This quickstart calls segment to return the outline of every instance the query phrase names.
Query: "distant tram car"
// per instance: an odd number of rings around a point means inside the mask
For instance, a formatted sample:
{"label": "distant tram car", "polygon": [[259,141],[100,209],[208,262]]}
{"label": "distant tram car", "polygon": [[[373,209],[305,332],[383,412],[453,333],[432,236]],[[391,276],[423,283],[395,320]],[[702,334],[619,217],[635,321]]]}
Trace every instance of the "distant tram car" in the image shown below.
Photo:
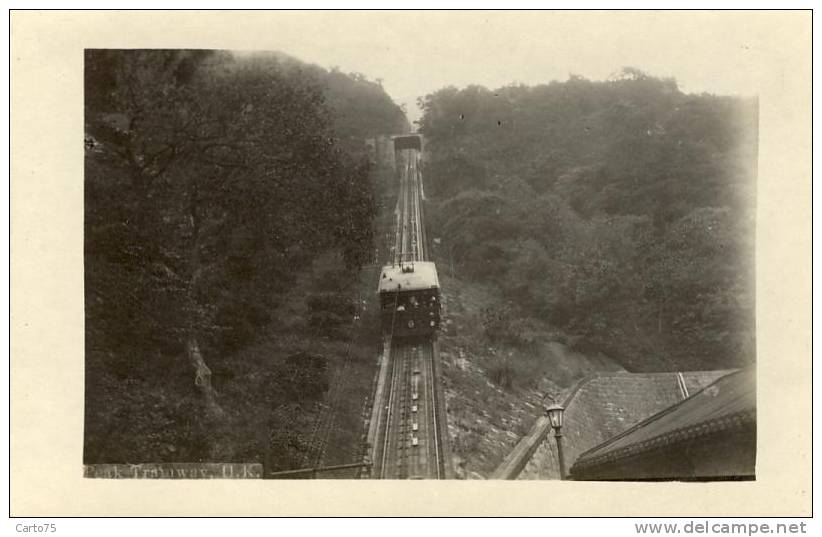
{"label": "distant tram car", "polygon": [[422,139],[420,135],[416,134],[412,134],[408,135],[399,135],[393,137],[394,149],[396,151],[400,151],[412,149],[418,151],[422,151]]}
{"label": "distant tram car", "polygon": [[383,333],[395,337],[421,337],[433,335],[439,329],[440,319],[440,307],[439,284],[435,264],[431,262],[410,262],[400,266],[385,266],[382,270],[378,287],[380,298],[382,327]]}

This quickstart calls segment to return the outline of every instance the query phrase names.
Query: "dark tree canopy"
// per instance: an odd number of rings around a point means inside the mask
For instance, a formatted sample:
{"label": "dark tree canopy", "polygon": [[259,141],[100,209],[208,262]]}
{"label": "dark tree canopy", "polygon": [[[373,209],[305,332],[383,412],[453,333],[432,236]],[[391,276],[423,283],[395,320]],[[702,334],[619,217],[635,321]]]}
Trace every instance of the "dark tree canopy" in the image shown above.
{"label": "dark tree canopy", "polygon": [[431,236],[442,237],[441,259],[465,276],[499,284],[510,302],[519,305],[514,317],[540,319],[561,330],[582,349],[605,352],[631,369],[710,368],[734,367],[754,360],[753,253],[757,124],[757,100],[681,93],[673,80],[655,78],[631,67],[609,81],[596,83],[580,77],[533,87],[514,85],[492,90],[477,86],[444,88],[419,100],[424,112],[421,125],[429,153],[426,189],[433,199]]}
{"label": "dark tree canopy", "polygon": [[[358,77],[329,72],[277,54],[241,58],[225,52],[166,50],[87,50],[85,60],[85,259],[87,379],[87,461],[186,460],[217,456],[238,457],[245,450],[233,440],[244,405],[260,405],[251,414],[263,416],[287,399],[295,389],[307,400],[318,400],[328,388],[325,365],[312,358],[309,366],[284,358],[252,367],[243,362],[242,353],[283,321],[271,315],[320,255],[339,255],[338,280],[356,282],[356,269],[373,254],[374,191],[363,138],[405,127],[404,116],[377,84]],[[106,441],[120,419],[132,419],[133,438],[126,430]],[[360,111],[370,102],[373,113],[365,117]]]}

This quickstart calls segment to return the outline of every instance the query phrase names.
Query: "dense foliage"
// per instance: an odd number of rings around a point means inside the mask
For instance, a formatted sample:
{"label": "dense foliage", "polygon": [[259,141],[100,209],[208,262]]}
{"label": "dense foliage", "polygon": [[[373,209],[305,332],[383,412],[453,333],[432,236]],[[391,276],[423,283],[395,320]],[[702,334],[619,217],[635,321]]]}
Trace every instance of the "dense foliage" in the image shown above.
{"label": "dense foliage", "polygon": [[[358,76],[331,73],[276,54],[239,58],[227,53],[200,51],[89,51],[85,59],[85,246],[87,354],[86,462],[111,462],[219,459],[261,459],[272,430],[279,442],[298,434],[290,426],[300,411],[282,407],[320,400],[328,387],[326,356],[306,358],[299,345],[269,344],[286,321],[271,314],[304,296],[294,289],[319,255],[338,255],[333,292],[356,283],[356,269],[373,251],[374,192],[363,138],[405,127],[404,116],[377,84]],[[340,314],[351,318],[349,307],[326,312],[324,301],[310,303],[312,318],[341,325]],[[365,118],[349,102],[371,101],[376,112]],[[315,337],[312,327],[305,323],[305,338]]]}
{"label": "dense foliage", "polygon": [[504,293],[506,315],[500,316],[497,308],[484,318],[489,343],[503,339],[527,345],[540,324],[544,334],[560,335],[579,349],[607,354],[632,370],[696,369],[733,367],[754,361],[754,316],[753,257],[757,123],[756,100],[681,93],[673,80],[652,78],[634,69],[626,69],[612,80],[597,83],[573,76],[567,81],[532,87],[514,85],[491,91],[483,87],[445,88],[419,100],[424,112],[420,127],[427,140],[427,192],[432,199],[430,236],[442,238],[437,254],[444,270],[470,279],[497,283]]}

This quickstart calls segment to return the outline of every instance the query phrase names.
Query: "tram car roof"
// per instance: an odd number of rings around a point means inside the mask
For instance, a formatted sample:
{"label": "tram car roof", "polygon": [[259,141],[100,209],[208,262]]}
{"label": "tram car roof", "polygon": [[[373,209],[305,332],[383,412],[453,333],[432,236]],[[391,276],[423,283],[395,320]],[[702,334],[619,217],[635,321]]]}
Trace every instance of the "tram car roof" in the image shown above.
{"label": "tram car roof", "polygon": [[439,284],[435,263],[431,262],[414,262],[413,264],[407,263],[403,266],[406,270],[413,265],[413,272],[405,272],[399,265],[383,267],[378,286],[378,292],[383,292],[408,291],[438,288]]}

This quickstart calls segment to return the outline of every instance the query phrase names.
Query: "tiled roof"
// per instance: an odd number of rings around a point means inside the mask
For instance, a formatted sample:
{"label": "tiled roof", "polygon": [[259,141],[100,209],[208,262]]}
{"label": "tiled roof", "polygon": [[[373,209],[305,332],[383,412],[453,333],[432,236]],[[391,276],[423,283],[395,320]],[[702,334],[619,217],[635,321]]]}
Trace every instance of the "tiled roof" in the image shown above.
{"label": "tiled roof", "polygon": [[[570,392],[563,402],[565,409],[565,424],[563,428],[566,464],[568,469],[582,453],[635,425],[648,417],[685,399],[686,395],[696,391],[731,371],[715,371],[644,373],[614,372],[596,374],[585,378]],[[547,419],[540,419],[532,430],[511,453],[493,475],[498,478],[547,479],[559,479],[559,473],[553,441],[543,442],[551,429]]]}
{"label": "tiled roof", "polygon": [[752,367],[725,376],[685,400],[663,410],[644,420],[625,431],[581,454],[574,466],[581,469],[641,453],[660,446],[681,442],[697,437],[755,422],[756,416],[755,372]]}

